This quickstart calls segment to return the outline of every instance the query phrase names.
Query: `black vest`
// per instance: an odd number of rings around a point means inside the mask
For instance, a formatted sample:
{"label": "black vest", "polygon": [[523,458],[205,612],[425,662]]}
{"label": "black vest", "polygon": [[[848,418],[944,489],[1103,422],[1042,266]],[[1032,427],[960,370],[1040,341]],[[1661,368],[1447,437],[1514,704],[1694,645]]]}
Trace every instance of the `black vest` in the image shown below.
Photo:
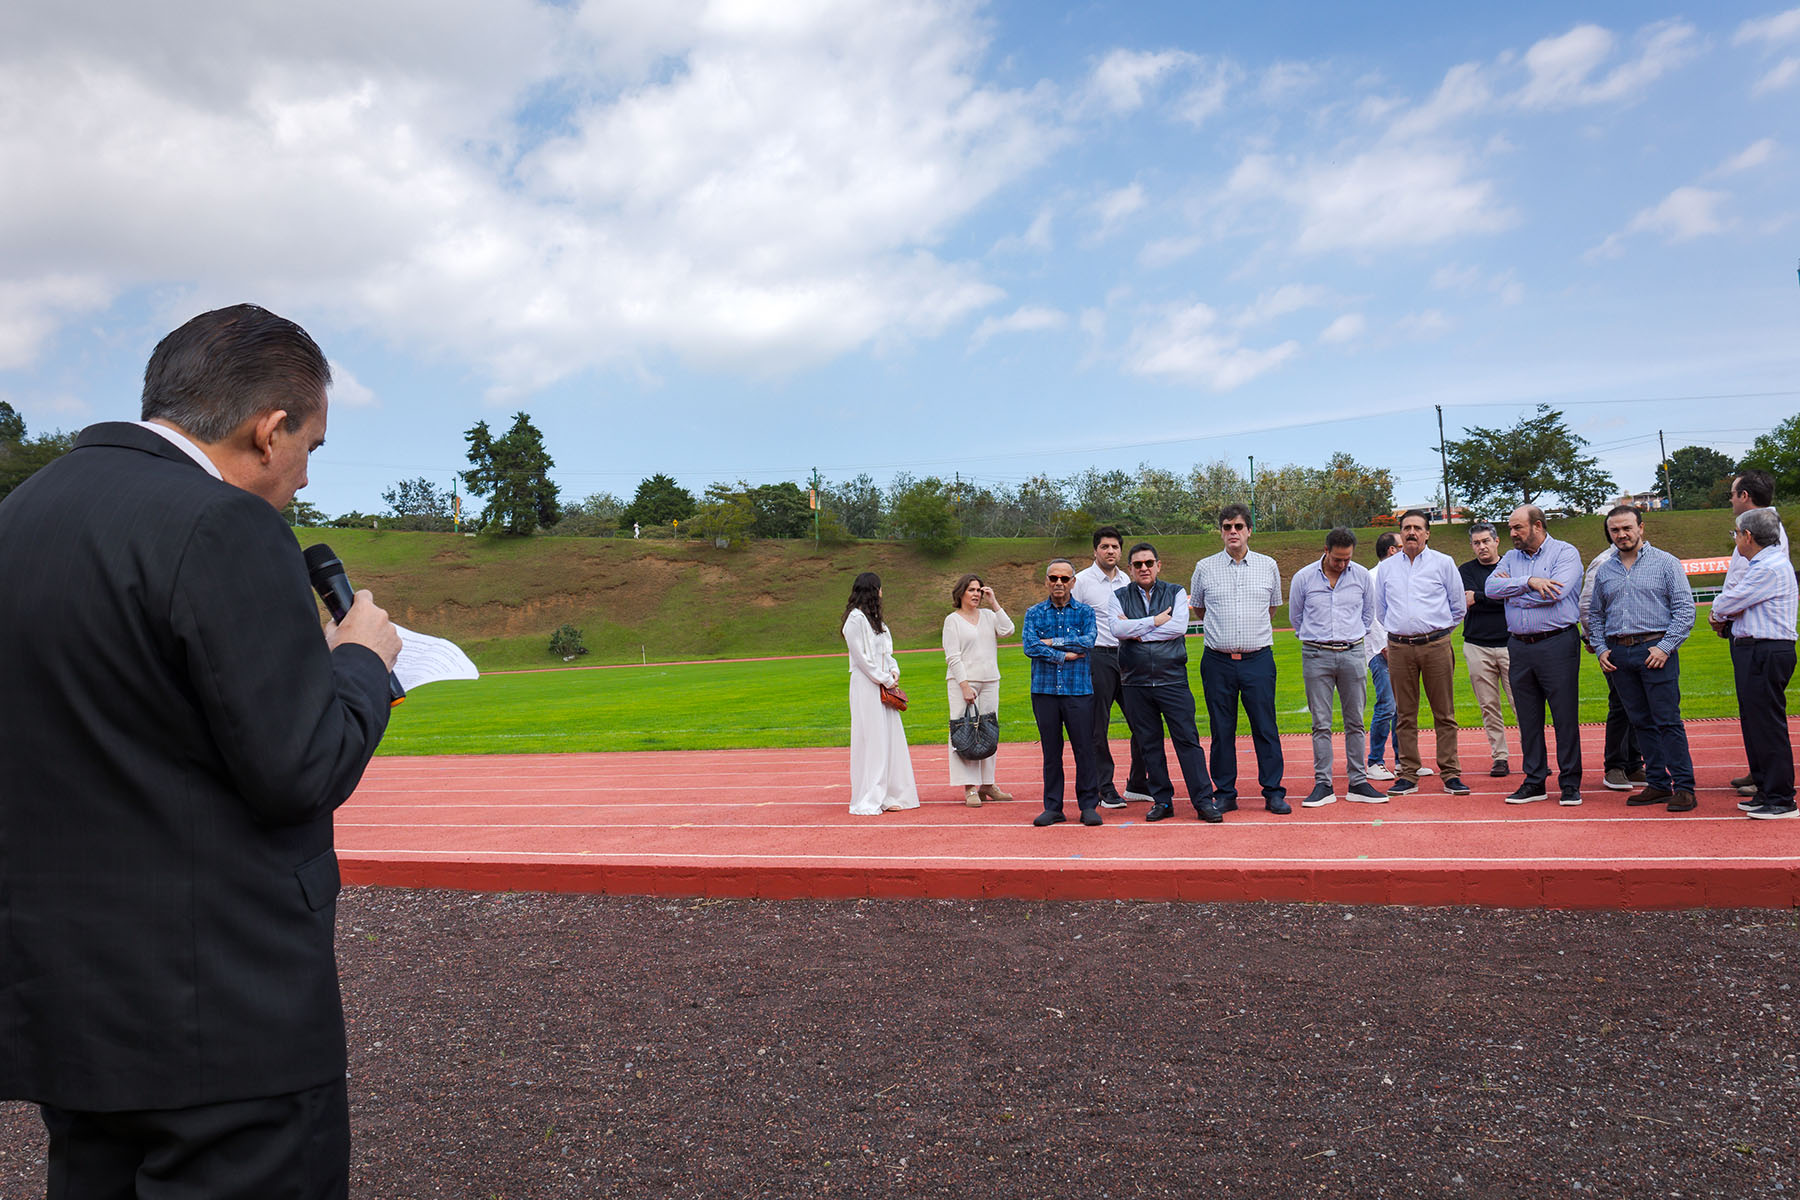
{"label": "black vest", "polygon": [[[1121,638],[1119,645],[1119,666],[1122,684],[1133,686],[1159,686],[1188,683],[1185,637],[1151,642]],[[1127,619],[1141,619],[1174,607],[1181,589],[1168,581],[1159,579],[1151,589],[1149,607],[1145,605],[1144,592],[1134,583],[1116,591],[1123,614]]]}

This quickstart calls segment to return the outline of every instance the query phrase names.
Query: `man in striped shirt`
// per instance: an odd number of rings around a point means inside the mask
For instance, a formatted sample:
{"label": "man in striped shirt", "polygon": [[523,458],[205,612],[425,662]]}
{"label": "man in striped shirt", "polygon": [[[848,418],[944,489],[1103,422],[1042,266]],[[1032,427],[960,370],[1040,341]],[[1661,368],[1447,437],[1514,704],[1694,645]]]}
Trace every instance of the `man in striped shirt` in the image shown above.
{"label": "man in striped shirt", "polygon": [[1607,513],[1606,532],[1617,552],[1597,566],[1587,618],[1587,638],[1635,733],[1645,761],[1646,782],[1642,791],[1627,798],[1629,807],[1665,803],[1669,812],[1686,812],[1696,808],[1693,768],[1680,708],[1678,648],[1692,630],[1695,610],[1692,593],[1679,559],[1646,543],[1640,513],[1630,505],[1618,505]]}
{"label": "man in striped shirt", "polygon": [[1040,827],[1063,822],[1063,736],[1066,728],[1075,759],[1077,800],[1083,825],[1102,825],[1093,749],[1092,681],[1088,657],[1095,643],[1097,628],[1094,608],[1071,598],[1076,572],[1069,560],[1057,557],[1046,568],[1047,599],[1030,607],[1024,617],[1021,648],[1031,661],[1031,699],[1043,754],[1044,810],[1032,822]]}
{"label": "man in striped shirt", "polygon": [[[1730,489],[1730,504],[1735,517],[1754,508],[1768,508],[1774,512],[1774,487],[1772,478],[1766,471],[1751,469],[1740,472],[1732,478]],[[1740,796],[1753,797],[1757,794],[1756,781],[1751,773],[1731,780],[1732,785]],[[1743,568],[1748,561],[1739,549],[1733,548],[1724,580],[1728,585],[1733,574]],[[1720,637],[1731,639],[1730,623],[1714,609],[1709,618],[1711,626]],[[1782,556],[1791,560],[1789,539],[1784,525],[1777,522],[1782,531],[1779,543]],[[1738,643],[1732,639],[1731,644],[1735,654]]]}
{"label": "man in striped shirt", "polygon": [[1796,610],[1800,597],[1793,568],[1780,548],[1782,534],[1780,518],[1770,508],[1756,508],[1741,513],[1734,524],[1737,549],[1748,562],[1730,575],[1713,605],[1713,617],[1731,621],[1732,657],[1742,734],[1751,776],[1756,782],[1756,794],[1738,806],[1755,819],[1785,819],[1797,816],[1792,748],[1788,730],[1785,689],[1795,670]]}

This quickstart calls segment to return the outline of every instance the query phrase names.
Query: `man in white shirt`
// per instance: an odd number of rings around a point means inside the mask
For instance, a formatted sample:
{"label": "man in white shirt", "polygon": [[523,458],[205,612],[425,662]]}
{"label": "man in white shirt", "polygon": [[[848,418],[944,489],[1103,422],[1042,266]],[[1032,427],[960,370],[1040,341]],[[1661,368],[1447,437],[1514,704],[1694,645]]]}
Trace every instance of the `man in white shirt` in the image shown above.
{"label": "man in white shirt", "polygon": [[1114,765],[1110,744],[1111,713],[1116,702],[1124,713],[1118,661],[1118,641],[1104,617],[1117,591],[1131,583],[1130,574],[1119,566],[1123,536],[1115,526],[1101,526],[1092,533],[1094,563],[1077,573],[1072,599],[1090,606],[1103,617],[1098,624],[1097,639],[1088,656],[1093,688],[1093,744],[1101,807],[1112,809],[1125,808],[1127,798],[1149,800],[1149,786],[1133,743],[1124,796],[1114,786]]}
{"label": "man in white shirt", "polygon": [[1376,580],[1376,616],[1388,634],[1389,666],[1397,713],[1396,738],[1399,776],[1387,794],[1395,796],[1417,792],[1421,762],[1419,754],[1419,706],[1421,689],[1430,704],[1436,731],[1436,762],[1444,791],[1456,796],[1471,794],[1459,775],[1458,730],[1454,705],[1455,654],[1450,636],[1466,615],[1467,607],[1460,573],[1450,556],[1429,549],[1429,517],[1423,509],[1411,509],[1401,517],[1401,552],[1382,564]]}
{"label": "man in white shirt", "polygon": [[[1735,518],[1752,509],[1767,508],[1774,512],[1774,481],[1767,472],[1751,469],[1739,473],[1731,480],[1730,503]],[[1736,640],[1732,638],[1731,622],[1723,618],[1715,604],[1709,615],[1709,624],[1719,636],[1731,639],[1734,668],[1739,654]],[[1731,784],[1740,795],[1750,797],[1757,796],[1758,788],[1754,772],[1748,772],[1743,776],[1732,779]],[[1735,544],[1725,576],[1725,584],[1729,586],[1735,574],[1742,570],[1750,561]],[[1781,556],[1791,560],[1789,540],[1785,527],[1777,513],[1778,545]]]}
{"label": "man in white shirt", "polygon": [[[1371,625],[1365,641],[1365,655],[1374,690],[1375,698],[1369,728],[1367,779],[1390,781],[1396,776],[1386,765],[1386,750],[1394,728],[1395,706],[1388,664],[1386,631],[1377,618]],[[1370,569],[1371,589],[1376,588],[1381,564],[1400,551],[1398,533],[1385,531],[1378,536],[1375,545],[1376,565]]]}
{"label": "man in white shirt", "polygon": [[1251,522],[1249,510],[1242,504],[1228,504],[1219,511],[1219,527],[1224,549],[1196,564],[1189,591],[1189,607],[1204,623],[1205,646],[1200,667],[1211,731],[1212,770],[1216,799],[1223,812],[1236,810],[1237,782],[1236,729],[1240,699],[1248,720],[1257,761],[1258,782],[1268,811],[1282,816],[1291,813],[1283,781],[1284,761],[1276,719],[1272,613],[1282,602],[1282,584],[1275,559],[1250,550]]}

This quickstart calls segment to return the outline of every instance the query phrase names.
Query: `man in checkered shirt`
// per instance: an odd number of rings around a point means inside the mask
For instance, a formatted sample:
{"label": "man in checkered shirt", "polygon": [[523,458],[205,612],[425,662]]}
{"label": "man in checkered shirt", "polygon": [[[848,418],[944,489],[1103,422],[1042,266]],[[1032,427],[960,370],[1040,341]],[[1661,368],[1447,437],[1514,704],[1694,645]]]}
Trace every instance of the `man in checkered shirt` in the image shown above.
{"label": "man in checkered shirt", "polygon": [[1235,734],[1240,700],[1249,722],[1256,755],[1258,780],[1268,811],[1284,816],[1291,812],[1283,784],[1284,760],[1276,721],[1272,613],[1283,602],[1282,584],[1275,559],[1250,550],[1251,516],[1242,504],[1229,504],[1220,510],[1219,525],[1224,549],[1196,564],[1189,591],[1189,608],[1203,623],[1205,647],[1200,664],[1211,733],[1212,773],[1216,802],[1225,812],[1236,810],[1237,779]]}

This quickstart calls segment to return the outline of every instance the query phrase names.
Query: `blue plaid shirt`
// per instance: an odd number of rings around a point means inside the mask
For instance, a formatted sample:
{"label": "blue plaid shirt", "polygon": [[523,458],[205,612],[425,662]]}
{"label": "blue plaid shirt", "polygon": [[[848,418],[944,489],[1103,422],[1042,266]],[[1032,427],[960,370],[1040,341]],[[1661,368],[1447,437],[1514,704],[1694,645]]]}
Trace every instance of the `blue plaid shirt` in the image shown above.
{"label": "blue plaid shirt", "polygon": [[[1060,609],[1047,599],[1032,606],[1025,614],[1022,635],[1024,653],[1031,659],[1031,693],[1054,695],[1091,695],[1093,690],[1088,655],[1095,642],[1097,631],[1095,612],[1091,605],[1071,600]],[[1065,661],[1065,652],[1078,651],[1079,657]]]}

